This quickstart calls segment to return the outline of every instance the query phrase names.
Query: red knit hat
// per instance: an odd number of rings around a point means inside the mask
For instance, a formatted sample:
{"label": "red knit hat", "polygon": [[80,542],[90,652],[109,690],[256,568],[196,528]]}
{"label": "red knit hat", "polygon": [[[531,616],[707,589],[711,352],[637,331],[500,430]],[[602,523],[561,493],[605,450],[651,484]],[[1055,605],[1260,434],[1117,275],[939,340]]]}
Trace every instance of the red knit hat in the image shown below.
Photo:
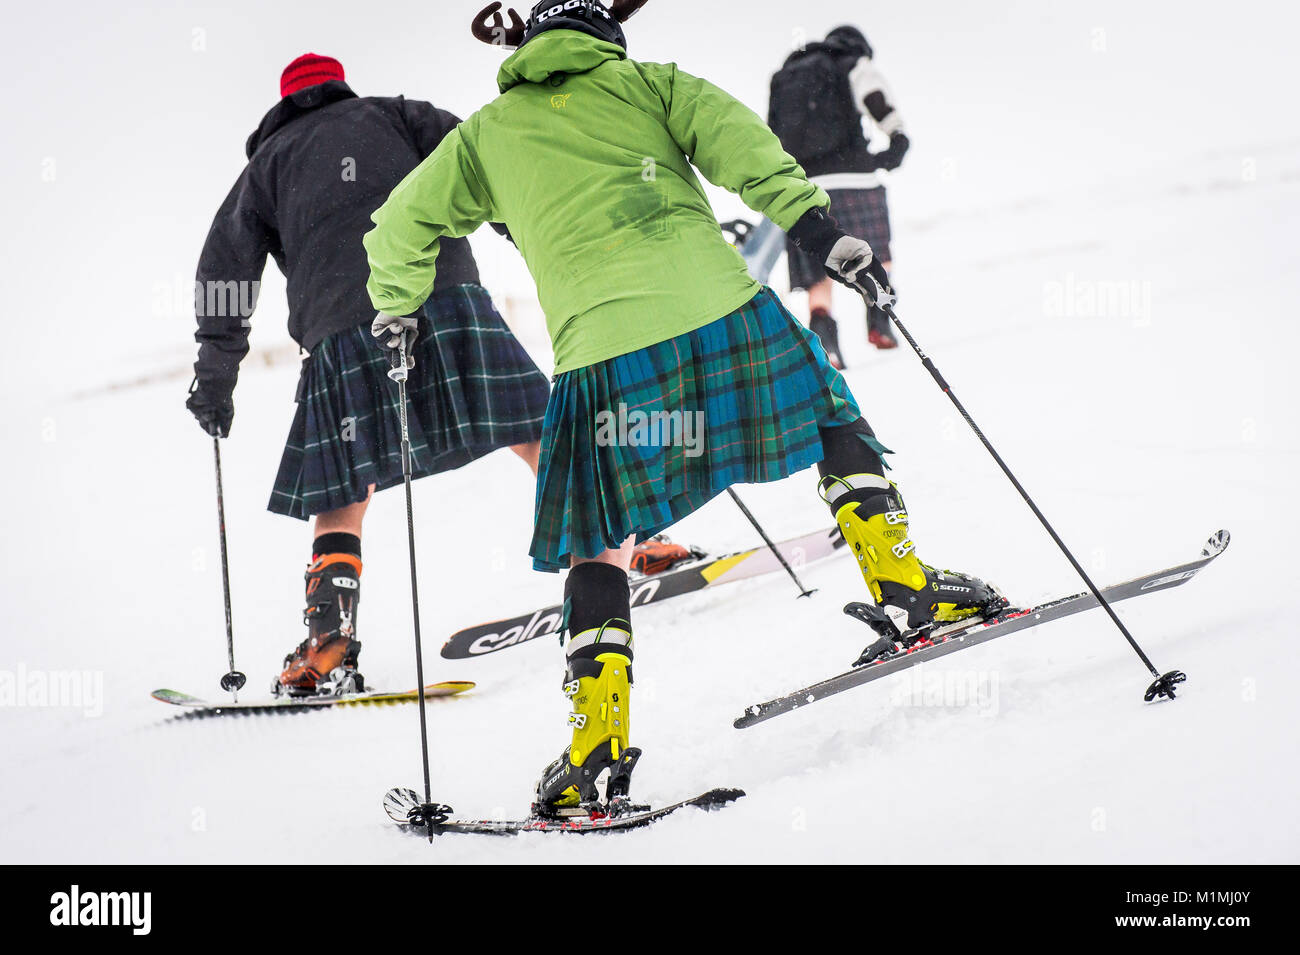
{"label": "red knit hat", "polygon": [[308,87],[333,80],[341,81],[345,79],[343,66],[339,61],[331,57],[308,53],[293,60],[282,72],[280,84],[282,98]]}

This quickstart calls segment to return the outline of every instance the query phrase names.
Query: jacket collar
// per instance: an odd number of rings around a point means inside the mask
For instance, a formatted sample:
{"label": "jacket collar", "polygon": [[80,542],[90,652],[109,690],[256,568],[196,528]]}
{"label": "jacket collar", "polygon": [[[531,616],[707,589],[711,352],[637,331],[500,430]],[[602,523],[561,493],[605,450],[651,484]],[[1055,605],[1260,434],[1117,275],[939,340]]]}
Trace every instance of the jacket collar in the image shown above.
{"label": "jacket collar", "polygon": [[316,109],[345,99],[356,98],[356,95],[344,81],[326,81],[300,90],[284,98],[265,115],[254,132],[248,138],[246,144],[246,156],[251,159],[257,148],[274,133],[294,120]]}

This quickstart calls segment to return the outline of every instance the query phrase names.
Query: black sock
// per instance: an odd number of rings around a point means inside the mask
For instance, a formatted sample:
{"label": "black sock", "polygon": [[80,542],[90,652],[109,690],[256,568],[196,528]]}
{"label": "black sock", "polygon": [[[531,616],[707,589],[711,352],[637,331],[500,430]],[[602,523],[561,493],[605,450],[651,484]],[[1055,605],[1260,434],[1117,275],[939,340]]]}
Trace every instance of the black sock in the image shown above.
{"label": "black sock", "polygon": [[[819,429],[824,451],[823,459],[818,465],[823,496],[827,498],[833,514],[846,503],[855,502],[862,503],[889,493],[891,489],[883,477],[887,466],[882,455],[890,452],[876,438],[863,417],[850,425]],[[848,478],[855,475],[874,475],[880,478],[880,486],[847,489],[835,480]]]}
{"label": "black sock", "polygon": [[810,314],[810,318],[824,317],[829,318],[830,316],[828,309],[819,306],[812,309]]}
{"label": "black sock", "polygon": [[361,541],[359,536],[343,532],[331,532],[317,536],[314,541],[312,551],[314,560],[322,555],[331,554],[347,554],[361,558]]}
{"label": "black sock", "polygon": [[[581,563],[571,569],[566,580],[564,606],[565,626],[570,637],[588,630],[597,630],[608,624],[631,633],[630,610],[630,595],[626,571],[612,565],[598,562]],[[592,645],[576,652],[575,656],[587,655],[592,657],[606,649]],[[633,650],[629,646],[618,650],[631,660]]]}

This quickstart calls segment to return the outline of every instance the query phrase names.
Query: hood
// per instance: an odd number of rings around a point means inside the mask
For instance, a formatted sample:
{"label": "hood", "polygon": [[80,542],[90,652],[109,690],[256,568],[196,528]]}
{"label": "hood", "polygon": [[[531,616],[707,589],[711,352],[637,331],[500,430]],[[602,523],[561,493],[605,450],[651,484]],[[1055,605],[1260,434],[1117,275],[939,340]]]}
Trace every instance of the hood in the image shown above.
{"label": "hood", "polygon": [[524,83],[540,83],[557,73],[577,74],[587,72],[608,61],[626,59],[626,51],[617,45],[574,30],[554,29],[533,38],[509,57],[501,66],[497,79],[499,90],[503,93],[515,86]]}
{"label": "hood", "polygon": [[284,98],[265,115],[254,132],[248,138],[246,144],[246,156],[251,159],[257,148],[274,133],[294,120],[316,109],[345,99],[356,98],[356,95],[344,81],[330,81],[305,88]]}

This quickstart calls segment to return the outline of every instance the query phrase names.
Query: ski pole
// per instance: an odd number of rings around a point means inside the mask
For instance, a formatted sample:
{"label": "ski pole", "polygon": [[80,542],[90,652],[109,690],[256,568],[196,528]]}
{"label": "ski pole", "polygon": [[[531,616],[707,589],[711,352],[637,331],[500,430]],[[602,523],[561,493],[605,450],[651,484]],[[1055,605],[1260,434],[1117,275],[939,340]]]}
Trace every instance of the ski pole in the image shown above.
{"label": "ski pole", "polygon": [[732,488],[728,487],[727,492],[758,533],[766,545],[776,557],[801,592],[798,597],[808,597],[817,590],[805,588],[790,565],[753,515]]}
{"label": "ski pole", "polygon": [[[923,365],[979,439],[1085,584],[1098,603],[1104,610],[1155,679],[1147,689],[1144,698],[1147,702],[1164,697],[1175,698],[1175,686],[1186,680],[1186,675],[1179,670],[1172,670],[1162,675],[1147,656],[1096,585],[1057,533],[1039,508],[959,400],[933,362],[923,350],[894,312],[892,302],[879,305],[921,360]],[[872,277],[868,276],[874,289],[869,290],[861,285],[857,286],[869,308],[890,298]]]}
{"label": "ski pole", "polygon": [[408,425],[407,384],[408,374],[407,335],[402,331],[399,346],[391,352],[389,377],[398,384],[402,467],[405,491],[409,558],[417,676],[417,693],[424,788],[424,803],[411,811],[427,826],[429,843],[432,843],[435,825],[446,820],[450,807],[432,803],[428,745],[427,722],[420,622],[412,493],[411,462],[411,448]]}
{"label": "ski pole", "polygon": [[229,670],[220,680],[221,689],[231,692],[237,702],[237,692],[246,684],[246,676],[235,668],[233,645],[233,631],[231,597],[228,566],[227,540],[224,513],[224,501],[219,443],[219,436],[213,435],[213,443],[216,483],[216,490],[226,630]]}

